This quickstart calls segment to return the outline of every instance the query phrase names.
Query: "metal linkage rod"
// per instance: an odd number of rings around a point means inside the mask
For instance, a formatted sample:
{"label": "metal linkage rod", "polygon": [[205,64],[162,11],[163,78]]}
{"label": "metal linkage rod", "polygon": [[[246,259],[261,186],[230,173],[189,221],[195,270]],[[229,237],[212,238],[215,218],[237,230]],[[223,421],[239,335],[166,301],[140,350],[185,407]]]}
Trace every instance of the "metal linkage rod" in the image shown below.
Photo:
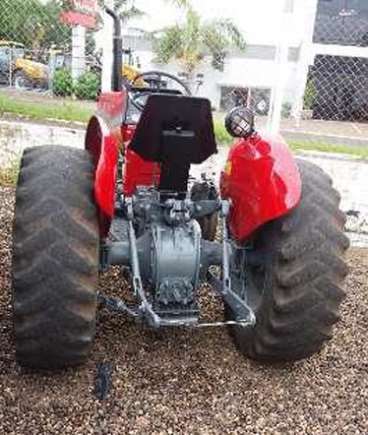
{"label": "metal linkage rod", "polygon": [[126,200],[127,214],[129,222],[129,238],[131,254],[131,262],[133,285],[134,290],[135,294],[139,297],[142,303],[140,307],[141,310],[146,317],[150,325],[156,328],[159,328],[161,323],[160,317],[154,312],[152,306],[148,301],[146,297],[144,289],[142,283],[140,271],[139,260],[137,248],[137,244],[133,222],[134,214],[133,210],[132,199],[130,198]]}

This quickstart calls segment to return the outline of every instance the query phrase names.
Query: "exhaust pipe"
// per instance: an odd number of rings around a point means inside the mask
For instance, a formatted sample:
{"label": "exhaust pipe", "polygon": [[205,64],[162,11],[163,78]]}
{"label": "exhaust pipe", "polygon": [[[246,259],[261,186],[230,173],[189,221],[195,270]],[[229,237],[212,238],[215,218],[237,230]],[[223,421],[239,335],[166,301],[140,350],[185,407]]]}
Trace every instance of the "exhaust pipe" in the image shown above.
{"label": "exhaust pipe", "polygon": [[122,89],[122,74],[123,62],[122,57],[123,49],[122,30],[121,21],[119,17],[111,8],[105,7],[106,13],[112,17],[114,22],[113,48],[113,58],[112,81],[112,90],[119,93]]}

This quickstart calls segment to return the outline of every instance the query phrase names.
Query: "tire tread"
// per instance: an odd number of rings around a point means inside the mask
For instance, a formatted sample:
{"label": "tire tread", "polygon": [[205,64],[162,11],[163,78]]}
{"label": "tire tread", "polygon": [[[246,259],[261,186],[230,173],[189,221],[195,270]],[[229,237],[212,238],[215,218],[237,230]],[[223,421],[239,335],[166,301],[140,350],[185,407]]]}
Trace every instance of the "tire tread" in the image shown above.
{"label": "tire tread", "polygon": [[[272,362],[297,360],[308,357],[321,349],[326,341],[331,339],[333,332],[333,326],[340,320],[339,307],[345,296],[341,286],[348,272],[348,268],[343,256],[349,245],[349,241],[343,231],[346,217],[339,209],[340,195],[332,188],[332,180],[321,169],[309,162],[298,160],[303,186],[302,199],[298,208],[285,217],[266,225],[260,235],[262,250],[268,253],[268,264],[265,278],[268,291],[264,294],[256,313],[257,323],[254,329],[245,331],[236,326],[231,328],[237,346],[241,352],[255,359]],[[232,314],[227,306],[227,315]]]}
{"label": "tire tread", "polygon": [[27,148],[23,155],[17,189],[13,244],[13,318],[17,360],[21,365],[39,369],[56,369],[82,364],[89,355],[95,334],[95,328],[97,301],[99,234],[97,212],[93,197],[93,166],[89,155],[86,151],[58,146]]}

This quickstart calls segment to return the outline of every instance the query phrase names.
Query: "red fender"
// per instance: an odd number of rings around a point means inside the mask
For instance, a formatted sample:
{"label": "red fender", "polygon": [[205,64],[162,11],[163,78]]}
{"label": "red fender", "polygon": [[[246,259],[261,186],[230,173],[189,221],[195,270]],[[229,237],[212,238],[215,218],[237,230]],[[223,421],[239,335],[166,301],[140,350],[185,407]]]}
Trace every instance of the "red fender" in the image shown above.
{"label": "red fender", "polygon": [[231,208],[229,223],[231,234],[239,242],[243,242],[247,239],[260,227],[266,223],[287,214],[300,203],[302,186],[299,171],[293,156],[288,147],[281,137],[271,138],[265,135],[255,134],[249,138],[240,140],[234,144],[229,153],[227,164],[221,176],[221,192],[223,199],[231,199]]}
{"label": "red fender", "polygon": [[95,199],[99,209],[100,225],[101,234],[104,238],[108,234],[115,210],[115,198],[119,152],[119,148],[122,144],[121,130],[122,116],[126,102],[126,92],[112,92],[110,93],[102,94],[98,103],[98,110],[96,115],[91,118],[88,125],[86,137],[85,148],[92,154],[95,167],[94,191]]}

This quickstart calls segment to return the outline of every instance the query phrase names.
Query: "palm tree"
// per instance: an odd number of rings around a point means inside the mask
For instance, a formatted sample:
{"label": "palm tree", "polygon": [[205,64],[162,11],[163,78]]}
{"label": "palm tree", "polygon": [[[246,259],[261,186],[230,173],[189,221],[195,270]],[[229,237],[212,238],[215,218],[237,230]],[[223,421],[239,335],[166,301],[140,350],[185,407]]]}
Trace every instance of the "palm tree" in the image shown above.
{"label": "palm tree", "polygon": [[154,35],[154,50],[157,63],[166,64],[173,60],[177,60],[182,66],[186,75],[193,81],[195,72],[205,59],[206,55],[210,54],[212,66],[216,69],[222,71],[226,57],[230,48],[237,48],[244,51],[246,47],[246,43],[240,31],[231,19],[223,19],[213,20],[209,22],[203,21],[199,13],[194,10],[187,0],[177,0],[176,3],[180,3],[186,10],[186,17],[184,23],[174,25],[157,32]]}
{"label": "palm tree", "polygon": [[191,7],[191,5],[190,0],[168,0],[166,1],[176,6],[183,8],[187,8]]}
{"label": "palm tree", "polygon": [[141,17],[146,14],[145,13],[134,5],[134,0],[114,0],[114,9],[119,15],[123,23],[125,23],[132,19]]}
{"label": "palm tree", "polygon": [[[141,17],[145,15],[145,12],[135,6],[134,0],[114,0],[114,11],[118,12],[123,22],[126,22],[132,19]],[[186,8],[190,7],[190,0],[166,0],[167,2],[172,4],[180,8]]]}

